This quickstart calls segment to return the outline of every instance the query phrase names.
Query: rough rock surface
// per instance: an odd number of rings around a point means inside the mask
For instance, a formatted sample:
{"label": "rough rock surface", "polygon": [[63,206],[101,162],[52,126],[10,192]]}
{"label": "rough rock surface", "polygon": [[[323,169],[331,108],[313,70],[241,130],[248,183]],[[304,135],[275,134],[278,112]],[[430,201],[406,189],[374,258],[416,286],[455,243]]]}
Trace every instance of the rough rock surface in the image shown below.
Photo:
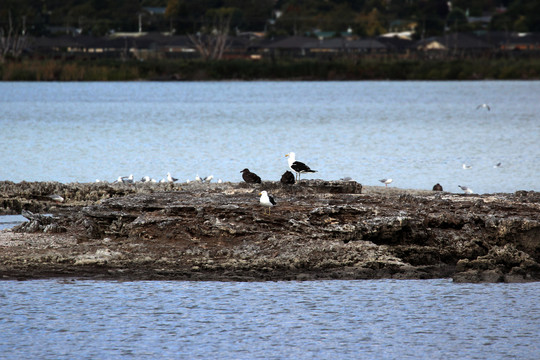
{"label": "rough rock surface", "polygon": [[[258,184],[209,184],[201,183],[179,184],[80,184],[0,182],[0,214],[19,214],[24,211],[29,221],[9,230],[0,231],[0,277],[22,279],[61,276],[124,279],[259,280],[356,279],[390,278],[417,279],[448,277],[461,282],[519,282],[540,280],[540,193],[521,191],[510,194],[468,195],[378,187],[363,187],[355,182],[308,180],[291,186],[273,182]],[[278,202],[269,215],[259,204],[260,190],[267,190]],[[61,202],[50,199],[53,193],[65,199]],[[46,213],[54,216],[39,216]]]}

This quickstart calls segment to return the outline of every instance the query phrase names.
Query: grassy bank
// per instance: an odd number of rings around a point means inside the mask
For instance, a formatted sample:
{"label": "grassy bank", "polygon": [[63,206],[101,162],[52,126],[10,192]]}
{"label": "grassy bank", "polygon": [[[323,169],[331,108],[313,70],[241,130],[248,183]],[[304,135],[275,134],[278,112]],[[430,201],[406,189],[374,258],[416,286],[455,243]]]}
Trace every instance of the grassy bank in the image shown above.
{"label": "grassy bank", "polygon": [[468,80],[491,79],[498,80],[521,79],[540,79],[540,59],[508,59],[434,60],[383,60],[371,59],[359,60],[341,59],[332,61],[308,59],[271,61],[227,60],[206,62],[198,60],[157,60],[139,61],[133,60],[125,61],[105,59],[101,60],[34,60],[8,61],[0,65],[0,79],[6,81],[119,81],[142,80],[256,80],[260,79],[277,80],[453,80]]}

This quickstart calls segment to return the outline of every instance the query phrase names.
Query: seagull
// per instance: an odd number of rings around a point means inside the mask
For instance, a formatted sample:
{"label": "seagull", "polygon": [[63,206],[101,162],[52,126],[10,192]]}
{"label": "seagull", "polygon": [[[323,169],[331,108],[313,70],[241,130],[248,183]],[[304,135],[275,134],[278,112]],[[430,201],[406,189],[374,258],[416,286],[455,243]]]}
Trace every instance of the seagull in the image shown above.
{"label": "seagull", "polygon": [[502,163],[500,162],[498,163],[493,166],[494,168],[498,168],[501,167]]}
{"label": "seagull", "polygon": [[63,202],[64,200],[65,199],[61,196],[56,194],[50,194],[52,195],[48,195],[48,199],[49,198],[54,201],[59,202]]}
{"label": "seagull", "polygon": [[123,176],[119,176],[117,180],[114,182],[121,183],[133,183],[133,175],[132,173],[129,177]]}
{"label": "seagull", "polygon": [[133,174],[131,174],[127,177],[122,177],[122,181],[125,183],[132,183],[134,182],[134,178]]}
{"label": "seagull", "polygon": [[171,176],[170,172],[168,172],[167,175],[167,181],[170,182],[174,182],[178,180],[178,179]]}
{"label": "seagull", "polygon": [[261,183],[261,178],[257,175],[254,173],[250,172],[250,170],[246,168],[245,169],[241,171],[243,180],[247,183]]}
{"label": "seagull", "polygon": [[489,111],[490,111],[490,109],[489,105],[484,103],[485,104],[478,105],[476,109],[485,108]]}
{"label": "seagull", "polygon": [[207,176],[201,181],[206,182],[210,183],[213,178],[213,175],[209,175],[211,176]]}
{"label": "seagull", "polygon": [[468,165],[464,163],[463,165],[462,163],[462,168],[466,170],[469,169],[473,168],[472,167],[471,165]]}
{"label": "seagull", "polygon": [[222,179],[220,179],[222,178],[218,179],[217,183],[219,184],[223,183]]}
{"label": "seagull", "polygon": [[144,176],[140,181],[144,183],[149,182],[153,181],[152,180],[149,176]]}
{"label": "seagull", "polygon": [[198,174],[197,174],[195,178],[195,181],[198,182],[202,182],[202,181]]}
{"label": "seagull", "polygon": [[317,170],[313,170],[309,168],[310,167],[303,163],[295,160],[295,152],[291,152],[287,154],[286,153],[285,157],[288,157],[288,164],[292,171],[293,170],[297,175],[297,179],[300,180],[300,174],[302,173],[306,173],[311,172],[309,173],[317,172]]}
{"label": "seagull", "polygon": [[280,181],[282,184],[291,185],[295,183],[295,177],[292,172],[288,171],[286,171],[281,177]]}
{"label": "seagull", "polygon": [[378,180],[386,185],[385,186],[386,188],[388,184],[392,183],[393,179],[390,178],[388,179],[385,178],[385,179]]}
{"label": "seagull", "polygon": [[457,185],[464,191],[465,194],[472,194],[473,192],[473,190],[466,186]]}
{"label": "seagull", "polygon": [[273,197],[266,192],[268,191],[262,191],[262,192],[258,194],[261,195],[260,200],[260,204],[263,206],[268,207],[268,214],[270,214],[270,208],[276,205],[276,203]]}

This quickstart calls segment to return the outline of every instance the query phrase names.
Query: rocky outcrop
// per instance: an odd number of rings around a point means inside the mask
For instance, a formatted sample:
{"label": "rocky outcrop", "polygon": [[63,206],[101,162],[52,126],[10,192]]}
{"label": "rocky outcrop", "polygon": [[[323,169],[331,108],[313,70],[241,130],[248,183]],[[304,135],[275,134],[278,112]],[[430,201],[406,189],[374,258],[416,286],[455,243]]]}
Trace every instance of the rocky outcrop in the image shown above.
{"label": "rocky outcrop", "polygon": [[[109,278],[156,279],[233,280],[423,278],[450,277],[459,282],[515,282],[540,280],[540,193],[520,191],[513,194],[466,195],[432,191],[419,191],[380,187],[363,187],[356,182],[310,180],[287,186],[274,181],[257,184],[209,184],[201,183],[179,184],[114,184],[0,183],[0,200],[4,213],[26,211],[52,213],[43,225],[34,219],[10,231],[0,231],[0,275],[9,278],[27,278],[49,276],[88,276]],[[269,215],[258,203],[260,190],[267,190],[278,202]],[[61,195],[63,202],[51,200],[50,194]]]}

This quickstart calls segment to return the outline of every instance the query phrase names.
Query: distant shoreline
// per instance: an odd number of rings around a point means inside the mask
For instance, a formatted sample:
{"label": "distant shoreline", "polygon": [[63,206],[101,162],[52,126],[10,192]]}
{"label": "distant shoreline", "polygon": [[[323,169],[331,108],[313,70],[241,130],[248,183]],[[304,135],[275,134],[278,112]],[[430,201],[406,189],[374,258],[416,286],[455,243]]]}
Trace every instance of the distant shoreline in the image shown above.
{"label": "distant shoreline", "polygon": [[384,80],[540,80],[540,58],[492,59],[480,58],[478,59],[452,60],[354,59],[321,60],[315,59],[245,60],[241,59],[213,61],[191,60],[148,60],[143,62],[135,60],[98,59],[93,60],[29,59],[17,61],[7,61],[0,65],[0,80],[5,81],[218,81],[222,80],[231,81],[339,81]]}

